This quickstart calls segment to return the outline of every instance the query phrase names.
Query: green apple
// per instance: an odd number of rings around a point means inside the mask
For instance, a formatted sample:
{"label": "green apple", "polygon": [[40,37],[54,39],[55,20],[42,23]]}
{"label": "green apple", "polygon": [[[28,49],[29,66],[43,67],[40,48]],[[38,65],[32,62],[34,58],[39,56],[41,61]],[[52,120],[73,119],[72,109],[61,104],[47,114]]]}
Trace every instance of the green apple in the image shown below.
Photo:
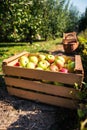
{"label": "green apple", "polygon": [[65,58],[62,56],[57,56],[56,59],[61,60],[64,64],[65,62]]}
{"label": "green apple", "polygon": [[43,60],[38,63],[38,67],[41,67],[43,69],[47,69],[47,68],[50,64],[47,60]]}
{"label": "green apple", "polygon": [[46,55],[46,59],[49,63],[53,63],[55,59],[55,56],[51,54],[47,54],[49,55]]}
{"label": "green apple", "polygon": [[34,55],[33,56],[29,56],[29,61],[30,61],[36,64],[38,63],[38,57]]}
{"label": "green apple", "polygon": [[35,69],[35,63],[30,61],[31,62],[28,62],[26,67],[30,69]]}
{"label": "green apple", "polygon": [[74,72],[75,64],[75,62],[73,61],[71,62],[69,62],[67,66],[69,72]]}
{"label": "green apple", "polygon": [[19,60],[19,62],[20,66],[25,67],[26,67],[26,66],[29,61],[28,57],[24,56],[21,56]]}

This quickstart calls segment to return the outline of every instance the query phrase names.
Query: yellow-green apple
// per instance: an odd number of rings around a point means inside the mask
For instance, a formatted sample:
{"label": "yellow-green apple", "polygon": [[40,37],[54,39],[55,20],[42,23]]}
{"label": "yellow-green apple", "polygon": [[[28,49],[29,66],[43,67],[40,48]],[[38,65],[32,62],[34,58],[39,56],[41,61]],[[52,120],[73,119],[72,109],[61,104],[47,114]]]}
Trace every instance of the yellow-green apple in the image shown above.
{"label": "yellow-green apple", "polygon": [[50,63],[53,63],[55,59],[55,56],[51,54],[47,54],[46,56],[46,60]]}
{"label": "yellow-green apple", "polygon": [[61,71],[59,72],[68,73],[68,69],[67,68],[63,68],[59,70]]}
{"label": "yellow-green apple", "polygon": [[36,64],[35,63],[30,61],[30,62],[27,63],[26,67],[30,69],[35,69]]}
{"label": "yellow-green apple", "polygon": [[65,63],[69,63],[67,62],[71,61],[71,57],[69,56],[67,56],[63,55],[64,60],[65,58]]}
{"label": "yellow-green apple", "polygon": [[20,66],[25,67],[26,67],[26,66],[29,61],[28,57],[26,56],[21,56],[19,60]]}
{"label": "yellow-green apple", "polygon": [[43,68],[42,67],[38,67],[38,65],[35,69],[39,70],[43,70]]}
{"label": "yellow-green apple", "polygon": [[44,69],[48,69],[47,68],[50,64],[47,60],[43,60],[38,63],[38,67],[40,67]]}
{"label": "yellow-green apple", "polygon": [[60,56],[56,56],[56,59],[58,59],[62,61],[64,63],[65,63],[65,59],[62,55]]}
{"label": "yellow-green apple", "polygon": [[57,72],[59,71],[59,69],[56,64],[53,63],[49,66],[50,70],[50,71]]}
{"label": "yellow-green apple", "polygon": [[45,60],[46,56],[43,54],[39,54],[38,58],[39,56],[39,60]]}
{"label": "yellow-green apple", "polygon": [[76,62],[72,61],[68,63],[67,67],[69,72],[74,72],[75,64],[75,63]]}
{"label": "yellow-green apple", "polygon": [[30,61],[36,64],[38,63],[38,57],[34,55],[33,56],[29,56],[29,61]]}
{"label": "yellow-green apple", "polygon": [[64,84],[59,82],[54,82],[54,85],[60,86],[64,86]]}

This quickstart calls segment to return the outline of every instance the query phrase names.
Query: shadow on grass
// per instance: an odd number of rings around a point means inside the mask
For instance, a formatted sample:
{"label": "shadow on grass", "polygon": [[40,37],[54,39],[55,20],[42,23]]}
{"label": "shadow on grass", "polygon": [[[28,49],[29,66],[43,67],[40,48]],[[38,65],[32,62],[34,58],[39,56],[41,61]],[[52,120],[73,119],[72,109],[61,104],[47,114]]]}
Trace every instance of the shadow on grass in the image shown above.
{"label": "shadow on grass", "polygon": [[47,50],[41,50],[38,52],[45,53],[49,54],[51,52]]}
{"label": "shadow on grass", "polygon": [[2,47],[6,47],[19,46],[24,46],[29,43],[25,43],[21,42],[23,43],[0,43],[0,48]]}
{"label": "shadow on grass", "polygon": [[[8,47],[17,46],[21,46],[30,45],[30,42],[26,41],[24,42],[11,42],[3,43],[5,42],[0,42],[0,47]],[[33,40],[32,45],[33,43],[34,42],[44,42],[46,40]]]}
{"label": "shadow on grass", "polygon": [[[8,94],[6,86],[4,80],[4,76],[2,75],[0,75],[0,101],[3,101],[5,105],[5,102],[7,107],[7,103],[8,104],[13,107],[14,110],[17,111],[18,115],[18,117],[16,121],[12,122],[11,123],[7,128],[7,130],[80,130],[76,127],[78,127],[78,119],[76,110],[72,110],[64,108],[53,106],[41,103],[23,99],[22,98],[18,98],[9,94]],[[10,111],[8,108],[6,111]],[[14,114],[13,116],[15,116]]]}

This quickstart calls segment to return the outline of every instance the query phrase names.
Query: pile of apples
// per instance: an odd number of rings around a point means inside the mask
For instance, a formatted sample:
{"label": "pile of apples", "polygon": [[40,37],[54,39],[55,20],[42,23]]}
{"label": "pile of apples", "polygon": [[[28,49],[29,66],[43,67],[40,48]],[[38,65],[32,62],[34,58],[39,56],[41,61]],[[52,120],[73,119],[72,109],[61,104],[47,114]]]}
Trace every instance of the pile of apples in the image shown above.
{"label": "pile of apples", "polygon": [[43,70],[48,71],[59,72],[68,73],[72,72],[70,73],[74,72],[75,64],[74,58],[72,58],[68,56],[62,55],[58,55],[54,56],[53,54],[37,54],[39,55],[34,55],[22,56],[18,59],[18,63],[17,61],[14,66],[16,66],[32,69]]}

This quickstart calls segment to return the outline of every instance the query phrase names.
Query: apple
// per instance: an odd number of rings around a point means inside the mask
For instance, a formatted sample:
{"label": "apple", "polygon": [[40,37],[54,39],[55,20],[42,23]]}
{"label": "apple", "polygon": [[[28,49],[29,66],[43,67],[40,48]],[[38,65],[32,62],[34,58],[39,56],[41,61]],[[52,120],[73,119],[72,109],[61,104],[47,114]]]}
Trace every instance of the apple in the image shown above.
{"label": "apple", "polygon": [[59,70],[61,71],[59,72],[68,73],[68,69],[67,68],[63,68]]}
{"label": "apple", "polygon": [[39,54],[38,58],[39,56],[39,60],[45,60],[46,56],[43,54]]}
{"label": "apple", "polygon": [[26,67],[26,66],[29,61],[28,57],[24,56],[21,56],[19,60],[20,66],[25,67]]}
{"label": "apple", "polygon": [[38,67],[41,67],[43,69],[47,69],[47,68],[50,64],[47,60],[43,60],[38,63]]}
{"label": "apple", "polygon": [[38,67],[37,65],[36,69],[39,70],[43,70],[43,68],[42,67]]}
{"label": "apple", "polygon": [[56,72],[60,71],[59,70],[59,69],[56,64],[51,64],[49,67],[51,71]]}
{"label": "apple", "polygon": [[33,56],[29,56],[29,61],[30,61],[36,64],[38,63],[38,57],[34,55]]}
{"label": "apple", "polygon": [[57,56],[56,59],[61,60],[64,64],[65,62],[65,58],[62,56]]}
{"label": "apple", "polygon": [[69,62],[67,66],[69,72],[74,72],[75,64],[75,62],[73,61],[71,62]]}
{"label": "apple", "polygon": [[69,56],[64,56],[66,55],[63,56],[65,60],[65,63],[69,63],[67,62],[71,61],[71,57]]}
{"label": "apple", "polygon": [[72,62],[72,60],[70,58],[67,62],[68,64]]}
{"label": "apple", "polygon": [[47,59],[49,63],[53,63],[55,59],[55,56],[51,54],[47,54],[49,55],[46,55],[46,61]]}
{"label": "apple", "polygon": [[64,66],[64,68],[67,68],[68,64],[69,63],[65,63]]}
{"label": "apple", "polygon": [[35,63],[30,61],[30,62],[27,63],[26,68],[33,69],[35,69]]}
{"label": "apple", "polygon": [[59,69],[63,68],[64,66],[64,62],[62,60],[58,59],[56,59],[55,62]]}
{"label": "apple", "polygon": [[54,85],[60,86],[64,86],[64,84],[59,82],[54,82]]}
{"label": "apple", "polygon": [[13,65],[16,66],[20,66],[20,64],[21,63],[17,62]]}

